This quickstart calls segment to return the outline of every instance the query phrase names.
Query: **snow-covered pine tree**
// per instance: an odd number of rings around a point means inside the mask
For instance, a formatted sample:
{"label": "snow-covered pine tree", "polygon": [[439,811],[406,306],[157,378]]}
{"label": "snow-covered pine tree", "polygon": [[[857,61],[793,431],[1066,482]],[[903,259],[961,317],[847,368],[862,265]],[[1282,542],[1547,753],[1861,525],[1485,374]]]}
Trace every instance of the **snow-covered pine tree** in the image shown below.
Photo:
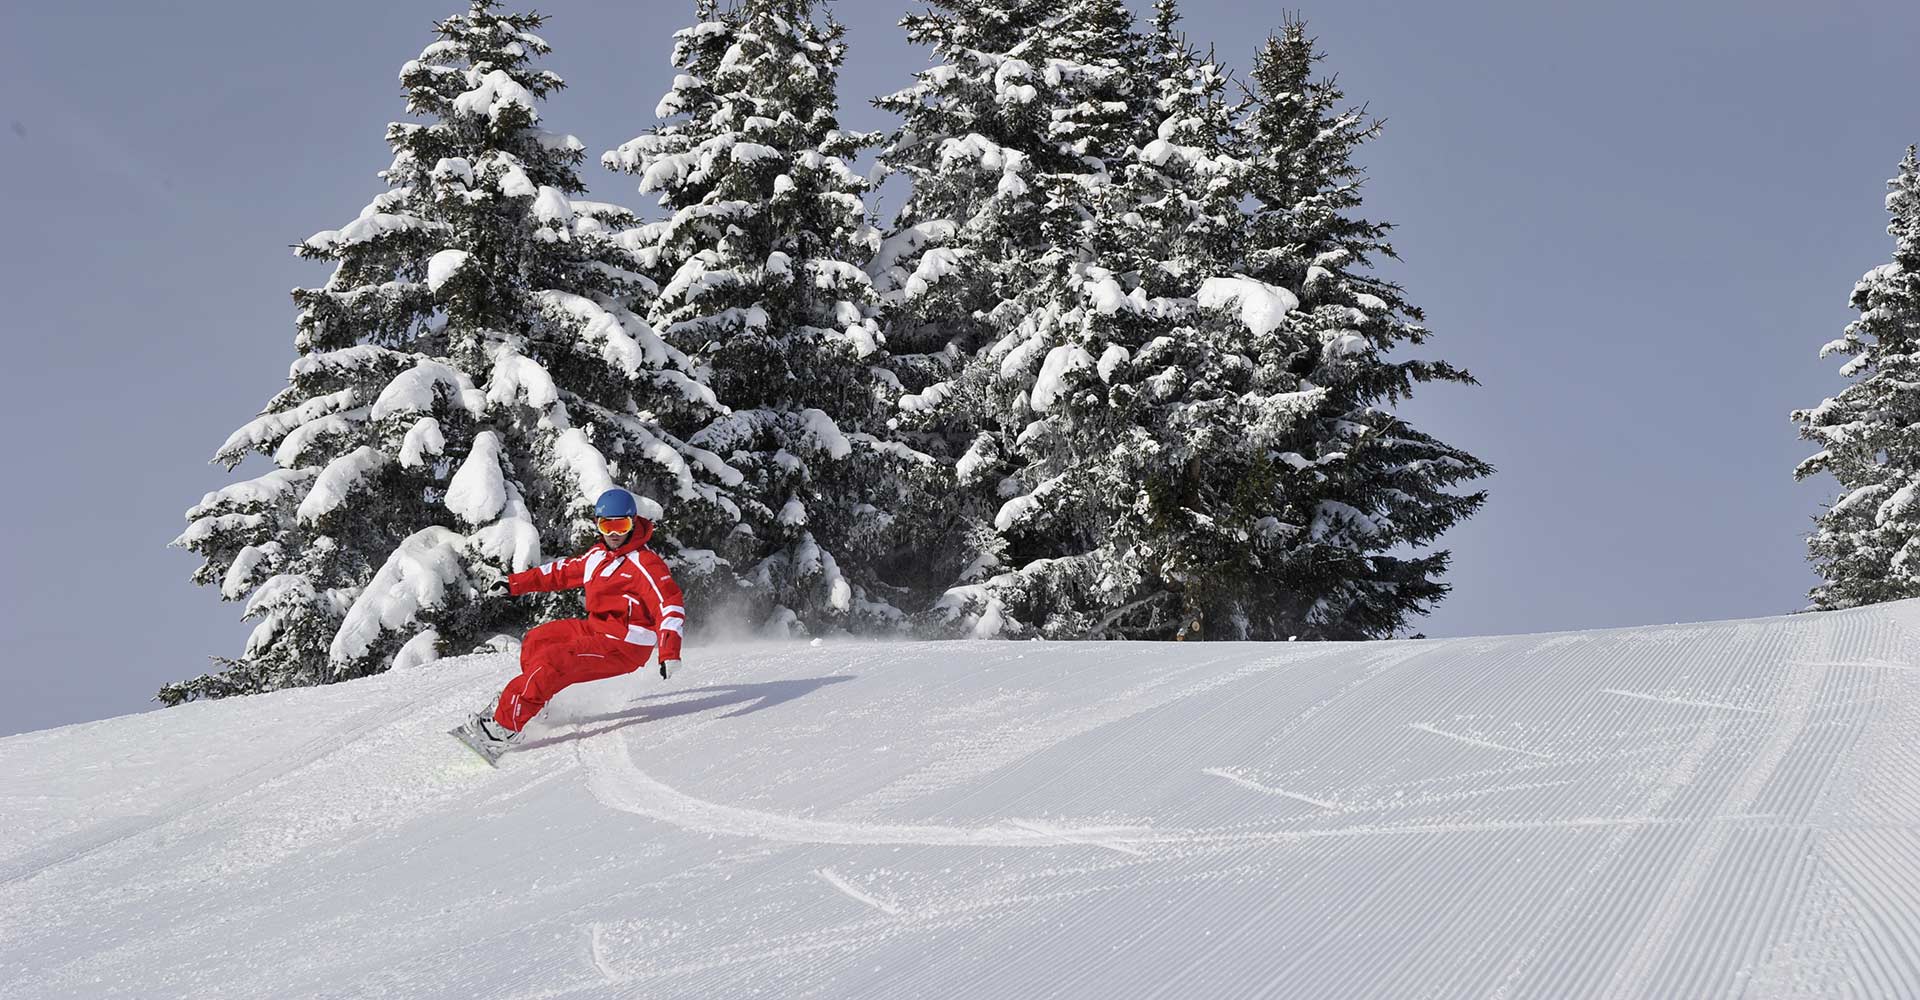
{"label": "snow-covered pine tree", "polygon": [[[1099,173],[1078,186],[1085,196],[1080,227],[1055,230],[1071,240],[1066,268],[1044,284],[1027,321],[989,354],[1017,468],[1000,483],[1009,495],[994,517],[1009,571],[951,591],[943,603],[972,634],[1040,634],[1057,637],[1172,638],[1209,634],[1247,637],[1254,632],[1239,611],[1246,582],[1237,570],[1273,505],[1245,442],[1252,371],[1248,326],[1199,303],[1230,266],[1246,219],[1239,208],[1245,167],[1233,155],[1233,112],[1225,97],[1226,73],[1218,63],[1193,51],[1179,32],[1177,4],[1159,0],[1151,35],[1112,64],[1126,73],[1104,79],[1135,111],[1125,143],[1108,139],[1110,175]],[[1100,26],[1100,38],[1126,37],[1110,23]]]}
{"label": "snow-covered pine tree", "polygon": [[1820,352],[1850,356],[1840,373],[1854,382],[1816,407],[1792,412],[1802,438],[1817,442],[1822,449],[1795,469],[1797,481],[1828,471],[1840,482],[1841,494],[1817,519],[1807,547],[1823,582],[1810,591],[1813,610],[1839,609],[1920,596],[1920,465],[1920,161],[1911,145],[1891,181],[1885,204],[1891,217],[1887,230],[1896,243],[1891,261],[1869,270],[1853,288],[1849,305],[1861,315]]}
{"label": "snow-covered pine tree", "polygon": [[657,193],[668,218],[647,228],[649,252],[666,279],[651,316],[668,340],[712,368],[711,386],[732,414],[693,438],[745,473],[742,522],[722,548],[740,569],[749,613],[775,631],[808,634],[836,628],[877,631],[899,625],[902,590],[883,579],[884,566],[900,546],[895,519],[909,479],[932,460],[891,439],[887,422],[897,390],[887,371],[874,290],[862,267],[879,241],[863,207],[869,185],[846,161],[875,140],[838,127],[836,81],[845,53],[842,25],[817,21],[813,0],[740,0],[723,11],[706,0],[696,6],[697,24],[676,33],[672,59],[681,72],[655,111],[661,123],[602,158],[609,167],[641,175],[640,191]]}
{"label": "snow-covered pine tree", "polygon": [[[1039,605],[1070,606],[1076,597],[1022,572],[1057,565],[1057,552],[1084,552],[1100,529],[1099,522],[1076,520],[1069,495],[1083,498],[1106,487],[1055,474],[1044,504],[1029,497],[1045,473],[1028,468],[1049,446],[1027,428],[1042,428],[1030,403],[1042,369],[1048,356],[1094,313],[1086,286],[1104,278],[1085,253],[1114,179],[1112,166],[1128,149],[1138,127],[1134,104],[1145,95],[1135,75],[1145,47],[1124,4],[1107,0],[1071,0],[1062,4],[956,2],[938,3],[939,11],[904,21],[912,40],[933,46],[939,65],[921,73],[917,84],[877,102],[906,118],[881,158],[883,165],[913,182],[913,192],[873,269],[892,307],[889,332],[905,393],[901,423],[917,444],[949,461],[955,487],[944,511],[945,529],[926,532],[949,541],[927,564],[957,586],[942,599],[934,623],[978,635],[1026,633]],[[1006,532],[1009,506],[1026,513],[1058,511],[1058,518],[1031,517],[1017,537]],[[1009,604],[1005,592],[1016,580],[1024,598]]]}
{"label": "snow-covered pine tree", "polygon": [[1053,133],[1053,113],[1075,99],[1039,50],[1058,13],[1058,0],[933,0],[927,12],[902,19],[909,41],[931,48],[936,65],[918,72],[915,84],[873,102],[902,118],[878,156],[878,170],[908,183],[907,197],[868,268],[883,304],[890,366],[900,385],[896,426],[904,441],[939,460],[935,487],[903,511],[912,536],[922,540],[911,558],[918,572],[906,575],[925,596],[937,595],[955,580],[974,581],[998,566],[992,519],[1002,500],[994,493],[998,453],[994,409],[983,370],[968,365],[1016,320],[1016,301],[1044,275],[1048,242],[1040,224],[1047,197],[1040,173],[1065,174],[1075,162]]}
{"label": "snow-covered pine tree", "polygon": [[1233,153],[1235,106],[1226,99],[1228,73],[1217,61],[1192,49],[1181,32],[1176,0],[1158,0],[1136,90],[1152,99],[1141,106],[1134,137],[1087,241],[1090,257],[1112,276],[1104,297],[1117,308],[1097,309],[1086,351],[1096,364],[1064,373],[1062,446],[1048,450],[1052,456],[1076,450],[1110,484],[1095,494],[1100,543],[1081,559],[1098,573],[1075,615],[1054,615],[1051,630],[1067,634],[1143,638],[1253,637],[1242,608],[1259,523],[1272,513],[1255,453],[1247,449],[1253,347],[1247,325],[1199,304],[1214,277],[1231,271],[1246,218],[1240,208],[1246,167]]}
{"label": "snow-covered pine tree", "polygon": [[[1340,93],[1307,77],[1314,53],[1297,23],[1261,57],[1265,100],[1242,115],[1223,98],[1224,71],[1185,45],[1173,0],[1158,2],[1152,36],[1142,39],[1121,4],[1087,0],[1044,11],[1013,4],[942,4],[947,13],[907,23],[954,50],[915,87],[885,100],[910,117],[888,153],[917,186],[907,215],[877,264],[883,290],[907,289],[892,320],[896,346],[927,330],[925,351],[960,370],[902,401],[953,448],[966,544],[960,580],[939,607],[966,634],[1125,637],[1360,637],[1386,635],[1440,596],[1447,553],[1405,559],[1395,551],[1427,543],[1485,499],[1446,493],[1445,486],[1490,472],[1484,464],[1411,428],[1385,408],[1427,380],[1471,381],[1445,363],[1384,361],[1386,349],[1424,338],[1417,313],[1391,283],[1362,275],[1373,254],[1391,255],[1384,226],[1347,218],[1359,202],[1350,152],[1375,132],[1355,114],[1334,112]],[[1022,162],[1019,191],[1038,207],[1028,222],[1039,240],[969,243],[970,227],[1005,193],[954,171],[965,160],[929,156],[982,142],[964,130],[1007,99],[1006,54],[1044,71],[1008,70],[1024,104],[1046,110],[1047,132]],[[976,351],[942,345],[937,335],[972,324],[995,338]],[[964,43],[988,37],[1006,49],[987,52]],[[920,266],[927,247],[955,253]],[[944,322],[941,312],[980,301]]]}
{"label": "snow-covered pine tree", "polygon": [[1485,492],[1449,493],[1454,485],[1491,474],[1489,465],[1412,427],[1392,408],[1420,383],[1473,381],[1465,372],[1441,361],[1387,359],[1396,346],[1422,344],[1429,334],[1399,286],[1369,272],[1376,258],[1395,258],[1387,224],[1360,219],[1362,170],[1351,157],[1381,127],[1361,110],[1341,108],[1343,95],[1332,80],[1312,77],[1318,55],[1302,21],[1292,19],[1256,56],[1251,110],[1241,119],[1240,146],[1253,206],[1237,274],[1217,278],[1201,291],[1202,304],[1238,309],[1254,338],[1245,353],[1253,365],[1248,440],[1264,458],[1250,473],[1275,507],[1246,554],[1232,565],[1243,631],[1251,636],[1347,639],[1386,638],[1445,595],[1448,551],[1412,554],[1484,504]]}
{"label": "snow-covered pine tree", "polygon": [[[174,542],[204,557],[195,581],[219,586],[224,600],[246,600],[246,618],[259,621],[243,652],[218,671],[161,689],[167,703],[341,680],[444,652],[465,651],[538,618],[568,612],[565,595],[546,601],[478,601],[476,583],[578,546],[591,530],[584,516],[594,496],[615,482],[665,503],[663,534],[669,550],[724,535],[738,515],[725,490],[742,478],[715,455],[684,440],[721,413],[696,364],[664,341],[632,310],[652,293],[621,208],[578,200],[583,143],[540,129],[536,103],[562,80],[529,64],[550,49],[535,33],[542,16],[499,12],[494,0],[475,0],[470,9],[436,24],[439,39],[401,69],[410,113],[426,120],[389,125],[393,161],[380,175],[388,187],[348,226],[316,234],[295,248],[303,256],[337,265],[326,286],[295,291],[298,354],[285,389],[220,448],[215,459],[232,470],[251,451],[268,456],[276,467],[262,476],[209,494],[187,514],[191,526]],[[716,561],[694,548],[689,584]]]}

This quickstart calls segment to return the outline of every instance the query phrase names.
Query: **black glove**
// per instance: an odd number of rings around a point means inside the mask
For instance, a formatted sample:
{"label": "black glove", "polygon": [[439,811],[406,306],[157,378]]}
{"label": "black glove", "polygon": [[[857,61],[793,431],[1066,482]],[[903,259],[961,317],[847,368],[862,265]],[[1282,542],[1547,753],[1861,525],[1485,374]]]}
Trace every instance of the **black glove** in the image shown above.
{"label": "black glove", "polygon": [[489,584],[486,591],[486,596],[490,598],[502,598],[511,596],[509,584],[505,579],[497,579]]}

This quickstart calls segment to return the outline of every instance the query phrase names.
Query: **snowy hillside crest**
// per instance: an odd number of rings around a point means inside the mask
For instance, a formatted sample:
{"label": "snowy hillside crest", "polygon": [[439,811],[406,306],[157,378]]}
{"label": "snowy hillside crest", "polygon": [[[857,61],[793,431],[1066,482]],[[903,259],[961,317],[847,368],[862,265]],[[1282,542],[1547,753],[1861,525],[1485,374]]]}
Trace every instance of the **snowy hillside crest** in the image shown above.
{"label": "snowy hillside crest", "polygon": [[449,718],[491,696],[514,661],[498,654],[442,660],[347,683],[201,704],[0,740],[0,787],[13,819],[0,839],[0,940],[10,965],[0,997],[368,996],[1186,997],[1906,997],[1920,989],[1911,951],[1920,943],[1920,761],[1910,737],[1920,718],[1920,603],[1794,617],[1541,635],[1378,643],[1198,644],[836,642],[709,647],[671,684],[645,672],[568,689],[494,771],[443,734]]}

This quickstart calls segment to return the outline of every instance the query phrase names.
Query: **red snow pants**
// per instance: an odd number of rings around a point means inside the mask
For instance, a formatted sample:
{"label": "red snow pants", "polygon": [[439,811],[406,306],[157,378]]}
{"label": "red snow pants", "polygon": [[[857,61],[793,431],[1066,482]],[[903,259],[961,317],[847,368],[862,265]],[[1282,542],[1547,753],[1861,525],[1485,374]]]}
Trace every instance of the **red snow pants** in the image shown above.
{"label": "red snow pants", "polygon": [[576,619],[547,622],[527,632],[520,651],[521,674],[506,684],[494,716],[498,725],[519,732],[558,692],[572,684],[631,673],[646,662],[654,647],[638,645],[604,634],[594,621]]}

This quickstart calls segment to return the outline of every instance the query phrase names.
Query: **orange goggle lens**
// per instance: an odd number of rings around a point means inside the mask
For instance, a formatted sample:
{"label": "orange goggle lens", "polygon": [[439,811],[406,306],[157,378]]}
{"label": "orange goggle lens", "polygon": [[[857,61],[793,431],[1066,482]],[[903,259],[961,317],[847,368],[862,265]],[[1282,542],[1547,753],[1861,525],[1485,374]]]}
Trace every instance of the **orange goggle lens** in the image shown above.
{"label": "orange goggle lens", "polygon": [[602,517],[597,519],[597,526],[602,533],[612,535],[624,534],[632,530],[636,520],[631,517]]}

